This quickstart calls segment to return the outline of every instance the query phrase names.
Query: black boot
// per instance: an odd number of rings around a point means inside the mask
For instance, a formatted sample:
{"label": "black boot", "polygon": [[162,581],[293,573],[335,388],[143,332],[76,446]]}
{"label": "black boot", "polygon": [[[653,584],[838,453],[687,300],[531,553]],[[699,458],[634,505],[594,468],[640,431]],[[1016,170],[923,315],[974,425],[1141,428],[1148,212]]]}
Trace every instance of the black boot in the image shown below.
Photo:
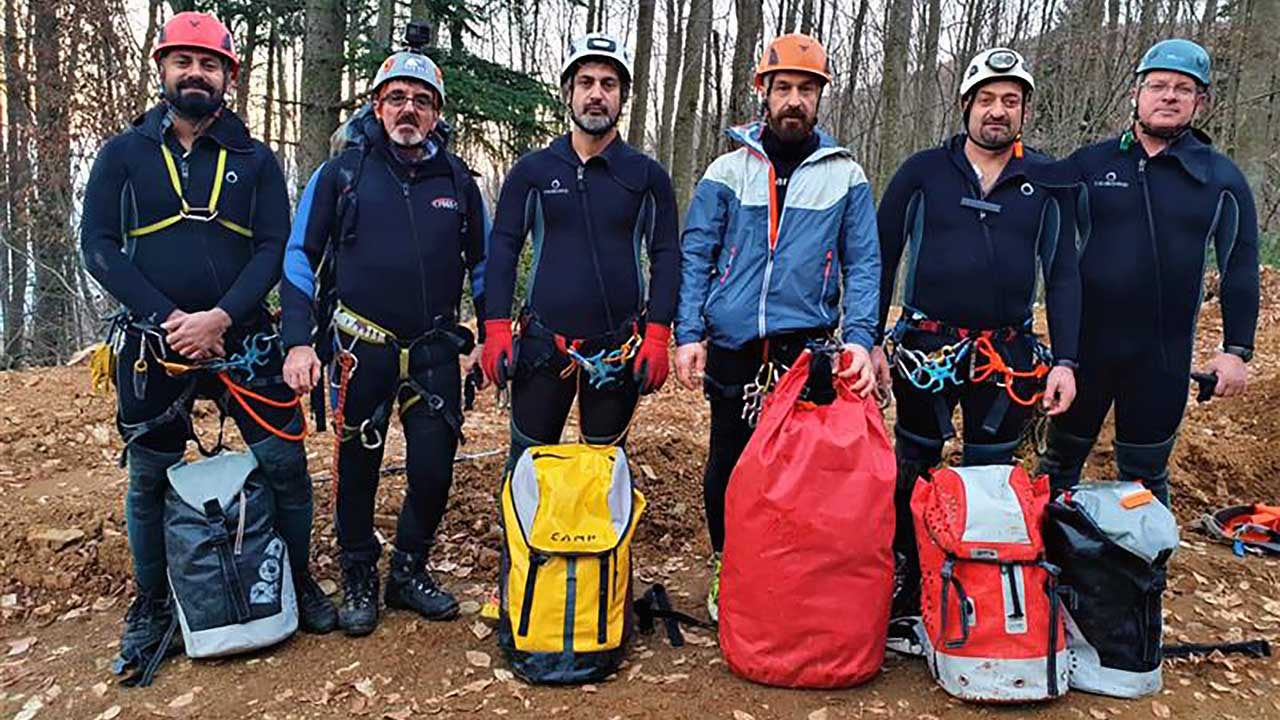
{"label": "black boot", "polygon": [[344,596],[343,603],[338,613],[338,624],[348,636],[362,636],[370,634],[376,627],[378,620],[378,581],[375,563],[351,562],[344,560],[342,569],[343,573]]}
{"label": "black boot", "polygon": [[308,571],[293,574],[300,628],[306,633],[327,634],[338,626],[338,612]]}
{"label": "black boot", "polygon": [[181,635],[176,633],[166,647],[160,648],[174,620],[172,606],[168,593],[161,595],[139,591],[127,612],[124,631],[121,638],[119,655],[112,662],[111,671],[119,676],[129,670],[141,670],[151,662],[159,650],[167,655],[181,651]]}
{"label": "black boot", "polygon": [[911,497],[918,478],[928,476],[932,463],[907,460],[900,460],[897,465],[897,479],[894,498],[896,527],[893,543],[895,558],[894,588],[890,618],[918,617],[921,613],[920,605],[921,577],[913,518],[910,506]]}
{"label": "black boot", "polygon": [[393,549],[385,599],[388,607],[414,610],[429,620],[448,620],[458,616],[459,604],[453,596],[441,588],[425,567],[426,553],[407,553]]}

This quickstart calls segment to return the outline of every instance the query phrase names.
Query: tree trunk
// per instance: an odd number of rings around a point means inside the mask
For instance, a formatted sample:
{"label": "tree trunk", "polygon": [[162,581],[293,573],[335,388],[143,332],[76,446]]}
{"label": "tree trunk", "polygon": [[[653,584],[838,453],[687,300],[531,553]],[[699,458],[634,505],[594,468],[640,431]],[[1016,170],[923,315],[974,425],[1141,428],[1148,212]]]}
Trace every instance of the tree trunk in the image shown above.
{"label": "tree trunk", "polygon": [[697,127],[697,115],[700,105],[700,93],[703,84],[700,80],[698,69],[702,68],[711,24],[712,0],[691,0],[685,42],[685,81],[680,85],[679,106],[674,126],[674,136],[680,139],[673,149],[671,171],[678,207],[682,210],[688,206],[694,183],[694,140]]}
{"label": "tree trunk", "polygon": [[879,156],[877,166],[877,185],[883,186],[891,174],[899,157],[899,145],[903,136],[905,124],[901,115],[901,96],[904,82],[907,77],[907,65],[912,14],[910,0],[890,0],[885,31],[879,122]]}
{"label": "tree trunk", "polygon": [[684,19],[683,14],[685,4],[684,0],[666,0],[667,28],[667,48],[665,74],[662,101],[662,115],[657,159],[672,171],[672,141],[674,126],[676,90],[680,82],[681,75]]}
{"label": "tree trunk", "polygon": [[645,143],[645,134],[649,101],[649,87],[654,29],[655,0],[639,0],[637,27],[637,34],[631,104],[631,112],[627,140],[633,147],[642,148]]}
{"label": "tree trunk", "polygon": [[860,69],[862,54],[862,45],[867,13],[869,8],[869,0],[860,0],[856,17],[854,23],[852,44],[843,100],[840,115],[840,139],[847,143],[852,141],[854,130],[857,101],[857,82]]}
{"label": "tree trunk", "polygon": [[328,156],[330,136],[337,127],[341,95],[341,85],[344,57],[345,11],[340,0],[306,0],[306,30],[303,53],[303,71],[301,81],[301,122],[297,157],[299,190],[304,186],[312,173]]}
{"label": "tree trunk", "polygon": [[715,157],[718,146],[717,138],[722,135],[723,123],[723,101],[722,92],[723,60],[720,32],[712,31],[710,40],[709,55],[706,60],[705,76],[705,93],[711,93],[711,98],[703,98],[702,130],[695,168],[705,168]]}
{"label": "tree trunk", "polygon": [[937,60],[940,30],[941,0],[928,0],[925,7],[927,14],[924,19],[925,31],[920,56],[920,63],[914,78],[915,88],[915,147],[921,147],[931,144],[934,139],[936,115],[932,108],[937,96],[934,91],[937,75]]}
{"label": "tree trunk", "polygon": [[67,349],[74,325],[73,306],[74,298],[68,283],[73,277],[73,257],[68,219],[71,211],[70,138],[67,99],[71,90],[62,63],[62,24],[57,3],[32,3],[34,24],[33,45],[36,67],[37,106],[41,120],[36,135],[39,180],[33,241],[37,263],[32,357],[35,362],[44,363],[56,362]]}
{"label": "tree trunk", "polygon": [[275,53],[278,42],[278,26],[274,17],[271,21],[268,41],[265,100],[265,114],[262,141],[270,147],[273,136],[274,121],[280,106],[277,102],[276,67],[277,58]]}
{"label": "tree trunk", "polygon": [[241,66],[236,87],[236,93],[235,112],[248,124],[249,101],[252,85],[253,59],[257,44],[258,27],[260,20],[258,13],[254,12],[248,18],[246,34],[240,51]]}
{"label": "tree trunk", "polygon": [[814,9],[814,0],[803,0],[803,6],[801,12],[801,16],[799,32],[806,35],[813,35]]}
{"label": "tree trunk", "polygon": [[1262,197],[1270,188],[1267,181],[1276,175],[1274,164],[1267,161],[1275,156],[1274,148],[1269,145],[1269,123],[1278,101],[1271,95],[1273,70],[1280,57],[1280,41],[1274,31],[1280,21],[1280,6],[1273,0],[1249,0],[1244,53],[1239,58],[1237,66],[1246,72],[1240,72],[1240,90],[1237,102],[1243,105],[1239,108],[1234,159],[1257,194]]}
{"label": "tree trunk", "polygon": [[1216,21],[1217,11],[1217,0],[1206,0],[1206,6],[1199,25],[1198,35],[1198,41],[1203,45],[1210,42],[1213,28]]}
{"label": "tree trunk", "polygon": [[379,0],[378,5],[377,19],[373,39],[379,52],[389,54],[392,49],[392,41],[394,22],[394,17],[396,4],[395,0]]}
{"label": "tree trunk", "polygon": [[24,327],[27,310],[28,264],[32,171],[30,153],[24,150],[31,141],[30,85],[22,64],[22,45],[19,35],[17,0],[4,0],[4,38],[7,135],[6,143],[9,150],[6,169],[8,185],[4,200],[8,202],[8,231],[4,237],[7,247],[1,249],[10,254],[9,280],[2,289],[4,293],[4,346],[0,350],[0,358],[5,358],[5,366],[11,367],[26,356]]}
{"label": "tree trunk", "polygon": [[154,86],[158,82],[155,66],[150,56],[158,30],[158,16],[161,0],[149,0],[148,11],[148,22],[141,55],[140,69],[135,93],[134,114],[138,114],[144,110],[154,96]]}
{"label": "tree trunk", "polygon": [[[758,0],[736,0],[737,29],[732,64],[727,123],[734,124],[746,122],[757,114],[756,99],[753,83],[755,66],[757,62],[763,28],[762,7]],[[728,138],[721,136],[720,147],[723,152],[729,144]]]}

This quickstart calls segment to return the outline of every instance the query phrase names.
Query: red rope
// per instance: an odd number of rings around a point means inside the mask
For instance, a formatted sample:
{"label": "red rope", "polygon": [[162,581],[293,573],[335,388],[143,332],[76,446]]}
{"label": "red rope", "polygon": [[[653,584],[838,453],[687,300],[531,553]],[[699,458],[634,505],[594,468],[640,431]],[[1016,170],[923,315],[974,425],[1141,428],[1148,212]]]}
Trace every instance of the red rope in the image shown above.
{"label": "red rope", "polygon": [[337,359],[339,367],[339,380],[337,401],[334,410],[334,440],[333,453],[331,465],[332,487],[330,507],[335,507],[338,493],[339,479],[339,462],[341,445],[345,431],[344,410],[350,376],[355,360],[354,356],[349,352],[340,350]]}
{"label": "red rope", "polygon": [[975,359],[971,379],[975,382],[983,382],[995,375],[999,375],[1010,398],[1021,406],[1033,406],[1044,397],[1044,389],[1035,392],[1030,398],[1019,397],[1014,386],[1015,380],[1021,379],[1026,380],[1042,381],[1049,372],[1049,366],[1037,363],[1030,371],[1018,371],[1009,366],[995,348],[990,338],[983,336],[974,341],[975,350],[985,359],[985,363],[980,365]]}
{"label": "red rope", "polygon": [[296,396],[288,401],[277,401],[254,392],[233,382],[226,372],[218,372],[217,376],[226,386],[230,394],[254,421],[262,427],[281,439],[292,442],[301,442],[307,434],[307,427],[305,413],[300,413],[302,420],[302,428],[297,434],[291,434],[273,426],[260,416],[245,399],[247,397],[270,407],[279,408],[301,408],[301,398]]}

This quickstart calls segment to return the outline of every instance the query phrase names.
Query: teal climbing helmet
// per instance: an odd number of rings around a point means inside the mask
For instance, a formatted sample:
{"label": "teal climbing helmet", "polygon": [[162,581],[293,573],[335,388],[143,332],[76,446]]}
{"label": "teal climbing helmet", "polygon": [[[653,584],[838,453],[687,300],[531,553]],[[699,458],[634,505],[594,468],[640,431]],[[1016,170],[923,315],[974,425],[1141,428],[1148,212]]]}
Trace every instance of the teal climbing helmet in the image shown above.
{"label": "teal climbing helmet", "polygon": [[1135,72],[1139,76],[1154,70],[1166,70],[1180,73],[1191,77],[1205,87],[1210,86],[1211,66],[1209,54],[1202,46],[1190,40],[1175,38],[1160,41],[1151,47],[1143,56]]}

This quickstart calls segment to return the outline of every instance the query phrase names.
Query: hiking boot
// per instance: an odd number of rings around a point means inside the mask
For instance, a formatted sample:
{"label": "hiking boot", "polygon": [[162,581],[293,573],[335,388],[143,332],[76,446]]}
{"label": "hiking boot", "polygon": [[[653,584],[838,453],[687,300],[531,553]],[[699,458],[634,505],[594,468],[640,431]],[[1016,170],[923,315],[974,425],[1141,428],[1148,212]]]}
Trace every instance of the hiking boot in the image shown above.
{"label": "hiking boot", "polygon": [[[112,661],[111,671],[119,676],[130,669],[140,669],[147,665],[163,641],[168,630],[174,619],[172,608],[168,594],[158,595],[139,591],[126,614],[124,631],[121,638],[119,655]],[[170,642],[165,651],[166,655],[181,651],[180,636],[174,636],[180,641]]]}
{"label": "hiking boot", "polygon": [[918,618],[921,614],[921,579],[917,561],[913,558],[908,558],[897,553],[895,570],[894,587],[890,615],[890,619]]}
{"label": "hiking boot", "polygon": [[305,632],[315,634],[327,634],[338,626],[338,611],[326,596],[309,572],[294,573],[293,579],[297,601],[300,628]]}
{"label": "hiking boot", "polygon": [[368,635],[375,629],[378,621],[378,581],[375,563],[351,562],[343,562],[343,585],[344,595],[343,602],[338,612],[338,624],[347,635],[354,637]]}
{"label": "hiking boot", "polygon": [[441,588],[425,566],[426,553],[406,553],[393,549],[385,597],[387,607],[413,610],[430,620],[448,620],[458,616],[459,604],[453,596]]}
{"label": "hiking boot", "polygon": [[722,564],[720,553],[714,553],[713,558],[713,574],[711,580],[706,602],[709,616],[713,622],[718,622],[718,607],[720,584],[720,579]]}

